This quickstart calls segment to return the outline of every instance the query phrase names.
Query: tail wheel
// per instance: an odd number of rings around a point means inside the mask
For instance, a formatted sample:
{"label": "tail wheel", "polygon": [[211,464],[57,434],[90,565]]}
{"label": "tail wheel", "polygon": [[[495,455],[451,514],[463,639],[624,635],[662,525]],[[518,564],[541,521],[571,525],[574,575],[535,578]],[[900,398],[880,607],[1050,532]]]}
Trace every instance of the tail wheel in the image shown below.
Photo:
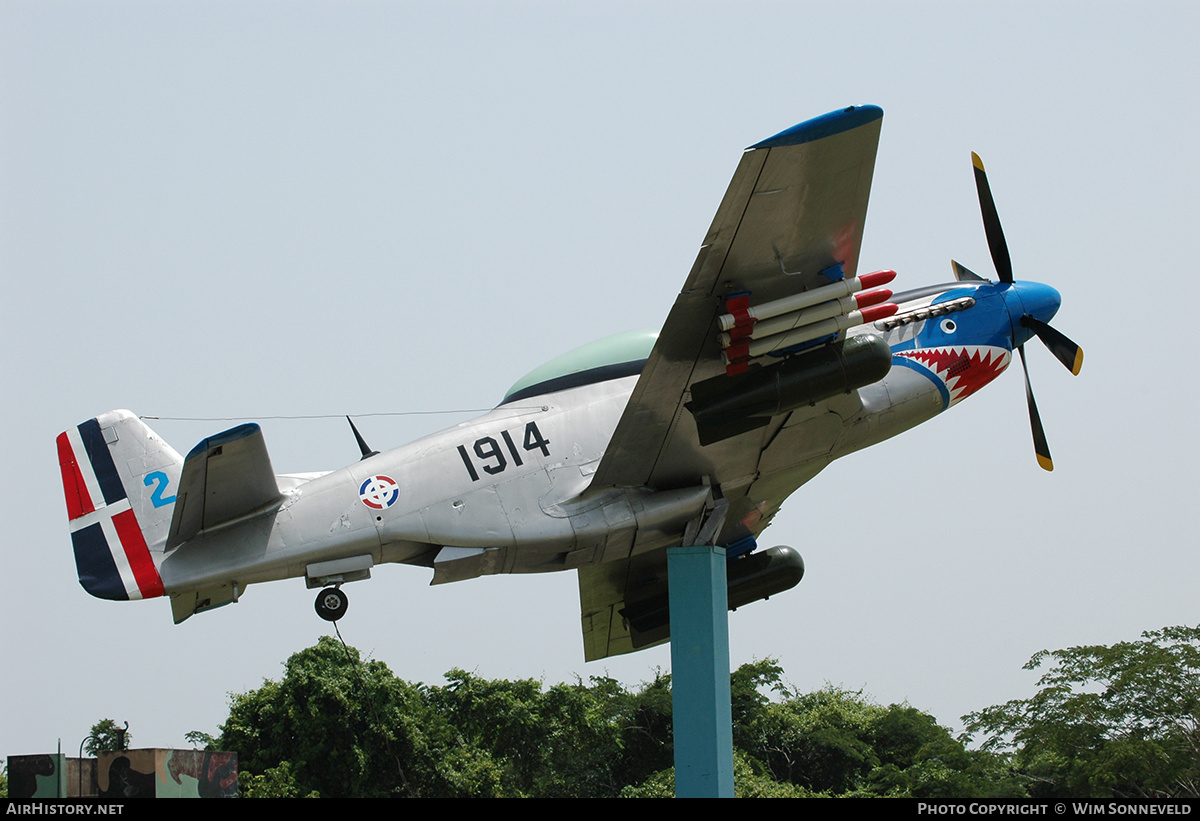
{"label": "tail wheel", "polygon": [[348,607],[348,600],[346,594],[337,588],[331,587],[322,590],[316,598],[315,609],[318,616],[327,621],[336,622],[344,615]]}

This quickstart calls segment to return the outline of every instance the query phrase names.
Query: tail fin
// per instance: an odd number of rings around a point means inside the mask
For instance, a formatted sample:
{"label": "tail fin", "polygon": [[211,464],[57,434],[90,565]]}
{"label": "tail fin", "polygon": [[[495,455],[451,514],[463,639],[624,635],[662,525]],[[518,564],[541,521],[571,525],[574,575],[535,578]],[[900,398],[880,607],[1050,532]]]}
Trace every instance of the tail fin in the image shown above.
{"label": "tail fin", "polygon": [[156,565],[163,555],[183,462],[181,456],[130,411],[116,409],[59,434],[56,441],[79,581],[86,591],[96,597],[117,600],[152,598],[165,594]]}

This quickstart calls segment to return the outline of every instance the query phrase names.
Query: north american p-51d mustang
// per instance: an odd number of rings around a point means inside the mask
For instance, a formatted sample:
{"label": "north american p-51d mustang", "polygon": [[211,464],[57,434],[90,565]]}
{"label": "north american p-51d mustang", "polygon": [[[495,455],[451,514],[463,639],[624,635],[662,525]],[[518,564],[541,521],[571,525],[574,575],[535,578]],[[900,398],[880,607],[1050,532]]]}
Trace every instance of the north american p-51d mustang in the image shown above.
{"label": "north american p-51d mustang", "polygon": [[[974,156],[976,182],[997,281],[988,281],[954,262],[955,281],[892,295],[890,271],[858,275],[859,253],[882,119],[879,107],[851,107],[800,124],[745,150],[681,293],[660,331],[617,335],[565,354],[520,379],[494,410],[472,421],[383,453],[372,452],[357,433],[363,459],[333,473],[275,475],[259,425],[245,424],[206,438],[183,458],[132,413],[113,410],[66,431],[56,440],[80,583],[93,596],[122,600],[169,596],[175,621],[235,601],[253,583],[296,577],[321,590],[316,604],[320,616],[335,621],[347,610],[342,583],[364,579],[383,561],[429,567],[434,585],[496,573],[577,571],[587,660],[638,650],[669,637],[665,549],[682,543],[726,547],[731,608],[794,586],[804,566],[791,547],[756,550],[756,541],[786,498],[834,460],[925,422],[994,380],[1035,335],[1075,374],[1083,361],[1079,347],[1048,325],[1061,303],[1055,289],[1016,280],[982,163]],[[1048,470],[1052,464],[1025,370],[1027,397],[1038,462]]]}

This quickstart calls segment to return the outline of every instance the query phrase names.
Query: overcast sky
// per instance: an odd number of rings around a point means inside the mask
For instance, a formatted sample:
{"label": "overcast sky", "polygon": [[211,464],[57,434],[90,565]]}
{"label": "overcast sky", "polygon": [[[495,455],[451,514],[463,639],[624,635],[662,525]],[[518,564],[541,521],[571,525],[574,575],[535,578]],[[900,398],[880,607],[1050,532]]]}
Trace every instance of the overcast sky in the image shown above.
{"label": "overcast sky", "polygon": [[[1049,282],[1064,295],[1055,326],[1084,346],[1087,362],[1075,378],[1034,342],[1029,365],[1057,469],[1045,474],[1034,461],[1019,367],[935,421],[833,465],[791,498],[761,542],[796,546],[808,566],[799,588],[731,616],[732,664],[774,656],[794,686],[860,688],[882,703],[906,701],[956,728],[963,713],[1032,693],[1036,675],[1020,668],[1039,649],[1121,641],[1169,624],[1198,623],[1196,340],[1188,305],[1200,304],[1196,266],[1199,6],[1185,3],[688,3],[4,2],[0,2],[0,264],[4,285],[2,422],[5,609],[0,672],[0,756],[77,748],[97,719],[129,721],[135,746],[183,746],[187,730],[218,731],[229,697],[282,674],[281,662],[327,632],[301,579],[250,587],[240,603],[173,625],[166,600],[118,604],[90,598],[77,583],[54,446],[56,433],[111,408],[195,421],[150,421],[179,452],[244,418],[260,420],[276,471],[331,470],[359,455],[341,414],[355,414],[370,445],[385,450],[473,415],[393,415],[490,408],[522,374],[559,353],[616,331],[659,327],[680,288],[744,148],[795,123],[853,103],[885,109],[861,269],[896,268],[898,289],[948,280],[951,257],[992,276],[968,152],[984,157],[1018,278]],[[350,585],[344,638],[406,679],[438,684],[450,668],[551,682],[607,674],[633,685],[670,666],[666,647],[585,665],[574,574],[486,578],[432,588],[424,568],[382,566],[370,581]]]}

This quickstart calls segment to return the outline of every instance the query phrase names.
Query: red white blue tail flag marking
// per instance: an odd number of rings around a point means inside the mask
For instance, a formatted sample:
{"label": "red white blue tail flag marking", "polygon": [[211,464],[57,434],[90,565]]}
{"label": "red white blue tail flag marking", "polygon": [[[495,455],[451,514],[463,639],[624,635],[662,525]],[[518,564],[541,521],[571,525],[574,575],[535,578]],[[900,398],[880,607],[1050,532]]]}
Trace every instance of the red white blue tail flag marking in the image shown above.
{"label": "red white blue tail flag marking", "polygon": [[99,423],[95,418],[58,435],[57,446],[77,568],[81,585],[95,597],[117,600],[150,598],[164,595],[164,588]]}

